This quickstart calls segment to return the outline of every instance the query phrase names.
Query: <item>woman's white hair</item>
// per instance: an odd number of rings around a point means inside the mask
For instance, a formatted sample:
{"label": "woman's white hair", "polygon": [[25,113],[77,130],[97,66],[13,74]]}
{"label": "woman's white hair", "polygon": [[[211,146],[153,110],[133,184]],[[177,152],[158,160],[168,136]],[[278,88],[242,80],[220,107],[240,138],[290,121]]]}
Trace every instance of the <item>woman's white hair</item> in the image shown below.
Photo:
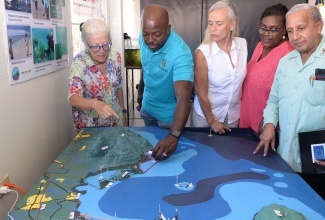
{"label": "woman's white hair", "polygon": [[84,44],[87,45],[87,43],[89,36],[99,33],[107,33],[109,42],[111,39],[110,33],[110,29],[109,27],[104,20],[100,19],[90,19],[80,25],[80,30],[82,34],[81,33],[81,38]]}

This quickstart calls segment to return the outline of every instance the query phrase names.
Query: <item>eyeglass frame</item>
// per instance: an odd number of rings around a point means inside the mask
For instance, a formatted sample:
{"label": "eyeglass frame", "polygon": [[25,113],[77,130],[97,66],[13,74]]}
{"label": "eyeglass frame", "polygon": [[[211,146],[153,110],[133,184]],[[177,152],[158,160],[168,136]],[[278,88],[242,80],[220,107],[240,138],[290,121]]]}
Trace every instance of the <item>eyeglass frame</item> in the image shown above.
{"label": "eyeglass frame", "polygon": [[[264,33],[268,32],[268,35],[274,35],[279,32],[280,29],[284,27],[283,25],[282,27],[277,29],[278,28],[268,29],[264,26],[259,25],[258,27],[258,31],[260,34],[266,34]],[[262,33],[261,32],[260,30],[262,30]]]}
{"label": "eyeglass frame", "polygon": [[[112,46],[112,42],[111,41],[106,43],[105,43],[101,45],[90,45],[88,44],[90,43],[86,42],[89,48],[94,52],[99,52],[101,48],[105,51],[106,51],[110,50]],[[98,47],[98,50],[95,50],[92,48],[97,47]],[[108,48],[106,49],[104,49],[104,46],[108,46]]]}

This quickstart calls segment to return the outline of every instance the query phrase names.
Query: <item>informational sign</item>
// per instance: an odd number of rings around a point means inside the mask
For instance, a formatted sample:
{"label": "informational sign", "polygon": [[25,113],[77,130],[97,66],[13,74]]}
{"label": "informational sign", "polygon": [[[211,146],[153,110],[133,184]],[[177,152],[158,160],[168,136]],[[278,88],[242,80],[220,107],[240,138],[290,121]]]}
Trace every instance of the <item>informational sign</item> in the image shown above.
{"label": "informational sign", "polygon": [[73,4],[72,8],[73,8],[74,15],[82,17],[95,18],[105,18],[106,16],[105,1],[101,0],[73,0]]}
{"label": "informational sign", "polygon": [[67,31],[65,19],[65,0],[3,0],[5,5],[5,18],[8,44],[10,79],[11,84],[15,84],[29,80],[58,70],[68,66]]}

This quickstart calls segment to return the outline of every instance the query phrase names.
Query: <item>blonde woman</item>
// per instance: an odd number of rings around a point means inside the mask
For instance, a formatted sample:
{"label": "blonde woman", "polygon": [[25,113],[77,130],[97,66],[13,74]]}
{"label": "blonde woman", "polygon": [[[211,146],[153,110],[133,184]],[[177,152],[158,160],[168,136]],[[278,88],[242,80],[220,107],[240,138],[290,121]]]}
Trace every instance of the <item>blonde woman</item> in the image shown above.
{"label": "blonde woman", "polygon": [[230,130],[231,127],[238,127],[239,121],[242,86],[243,81],[246,75],[247,49],[247,43],[245,39],[237,37],[238,29],[238,19],[236,11],[233,5],[226,0],[221,0],[216,3],[210,8],[208,16],[208,25],[205,33],[205,37],[203,41],[196,51],[195,58],[195,78],[194,83],[196,94],[194,101],[194,108],[192,118],[194,127],[209,127],[218,134],[222,134]]}

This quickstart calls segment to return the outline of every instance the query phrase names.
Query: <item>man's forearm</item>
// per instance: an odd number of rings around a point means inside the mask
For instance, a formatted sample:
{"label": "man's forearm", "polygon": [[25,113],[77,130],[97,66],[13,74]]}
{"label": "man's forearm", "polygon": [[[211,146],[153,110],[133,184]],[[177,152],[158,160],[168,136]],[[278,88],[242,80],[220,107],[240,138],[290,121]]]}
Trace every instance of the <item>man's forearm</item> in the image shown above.
{"label": "man's forearm", "polygon": [[190,95],[183,95],[177,102],[177,103],[174,115],[174,120],[171,129],[172,130],[182,131],[184,128],[188,119],[191,109],[191,104],[192,106],[190,99]]}

